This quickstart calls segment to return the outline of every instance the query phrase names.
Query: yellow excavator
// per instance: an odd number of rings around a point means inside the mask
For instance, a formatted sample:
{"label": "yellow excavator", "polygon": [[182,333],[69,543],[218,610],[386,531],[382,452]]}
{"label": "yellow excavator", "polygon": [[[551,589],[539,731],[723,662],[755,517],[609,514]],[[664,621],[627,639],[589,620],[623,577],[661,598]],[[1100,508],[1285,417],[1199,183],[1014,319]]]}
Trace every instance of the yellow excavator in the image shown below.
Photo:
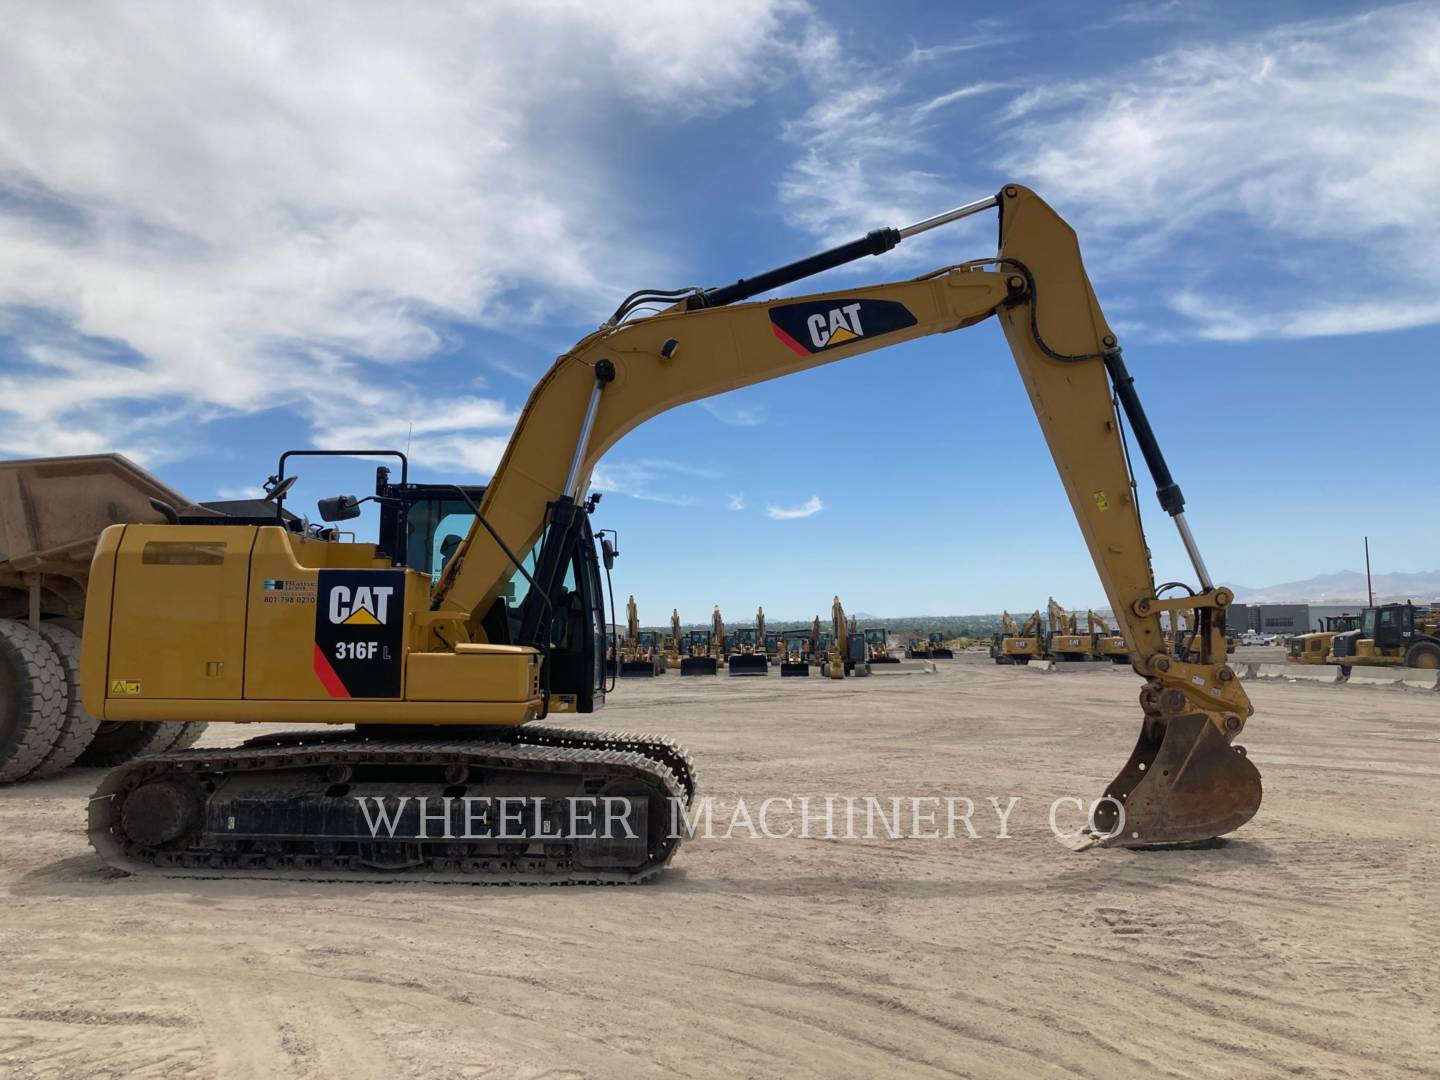
{"label": "yellow excavator", "polygon": [[631,594],[627,604],[627,633],[626,640],[619,650],[619,676],[623,678],[640,677],[655,677],[666,671],[659,636],[656,632],[641,630],[635,598]]}
{"label": "yellow excavator", "polygon": [[1128,650],[1123,636],[1112,634],[1107,621],[1091,609],[1087,614],[1087,629],[1092,642],[1092,655],[1098,660],[1108,660],[1116,664],[1128,663]]}
{"label": "yellow excavator", "polygon": [[870,672],[865,639],[858,631],[857,622],[854,618],[847,619],[841,603],[837,595],[832,602],[832,634],[827,648],[822,655],[820,675],[825,678],[842,679],[848,676],[868,676]]}
{"label": "yellow excavator", "polygon": [[1044,654],[1047,658],[1065,661],[1085,661],[1091,658],[1092,642],[1089,636],[1078,632],[1078,623],[1076,615],[1060,606],[1052,596],[1048,598],[1047,606],[1048,630],[1046,637]]}
{"label": "yellow excavator", "polygon": [[1041,617],[1038,608],[1021,627],[1007,611],[1002,611],[1002,630],[994,636],[989,650],[991,658],[999,665],[1027,665],[1031,659],[1040,659],[1043,653],[1040,629]]}
{"label": "yellow excavator", "polygon": [[[410,514],[399,543],[355,542],[282,513],[293,478],[282,466],[267,489],[276,516],[197,522],[166,506],[165,523],[109,526],[97,544],[87,596],[80,678],[87,710],[102,723],[210,722],[332,725],[334,730],[260,737],[230,748],[193,749],[138,758],[106,774],[90,805],[90,840],[113,867],[177,875],[544,882],[638,882],[663,870],[679,847],[671,810],[693,798],[696,777],[685,750],[663,737],[557,726],[556,715],[593,712],[605,703],[603,580],[618,553],[612,536],[592,531],[591,470],[635,426],[669,408],[903,342],[999,320],[1142,685],[1140,736],[1093,816],[1096,844],[1143,846],[1210,839],[1241,827],[1261,805],[1261,776],[1235,744],[1253,709],[1225,659],[1224,623],[1232,592],[1212,582],[1115,336],[1099,307],[1072,229],[1033,191],[1009,184],[995,194],[902,228],[882,228],[828,251],[718,287],[633,292],[604,324],[558,358],[532,391],[491,480],[478,500],[457,486],[450,501],[469,511],[465,538],[436,557],[437,522]],[[906,280],[773,298],[793,282],[889,249],[942,225],[988,211],[998,216],[998,251]],[[1127,428],[1188,554],[1197,585],[1181,598],[1158,597],[1125,446]],[[1181,607],[1198,612],[1197,651],[1183,660],[1165,650],[1158,616]],[[587,831],[565,815],[598,799],[626,828]],[[361,499],[346,494],[321,501],[324,522],[359,516]],[[505,796],[528,806],[517,824],[506,815]],[[379,502],[382,519],[408,507]]]}

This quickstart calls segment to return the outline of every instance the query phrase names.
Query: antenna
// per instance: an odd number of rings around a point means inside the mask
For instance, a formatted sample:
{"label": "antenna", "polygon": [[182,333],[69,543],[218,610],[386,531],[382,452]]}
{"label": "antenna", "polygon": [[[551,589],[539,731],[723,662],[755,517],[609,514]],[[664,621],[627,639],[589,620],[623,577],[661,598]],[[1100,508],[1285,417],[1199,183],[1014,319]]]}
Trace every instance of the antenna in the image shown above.
{"label": "antenna", "polygon": [[1375,607],[1375,598],[1372,584],[1370,558],[1367,535],[1364,539],[1366,569],[1367,585],[1367,590],[1369,598],[1368,606]]}
{"label": "antenna", "polygon": [[411,451],[411,443],[413,435],[413,419],[409,424],[407,432],[406,457],[409,458]]}

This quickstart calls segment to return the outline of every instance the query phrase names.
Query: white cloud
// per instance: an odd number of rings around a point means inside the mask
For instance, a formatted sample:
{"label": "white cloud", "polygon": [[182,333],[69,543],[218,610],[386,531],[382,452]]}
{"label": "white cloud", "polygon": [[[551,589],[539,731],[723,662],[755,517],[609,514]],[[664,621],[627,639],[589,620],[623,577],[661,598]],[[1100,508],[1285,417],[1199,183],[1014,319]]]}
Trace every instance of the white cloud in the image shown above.
{"label": "white cloud", "polygon": [[221,487],[216,490],[216,499],[226,501],[259,499],[264,497],[265,492],[262,487],[254,486],[247,487]]}
{"label": "white cloud", "polygon": [[[10,5],[0,51],[8,86],[0,107],[0,448],[15,454],[121,448],[149,460],[177,450],[150,420],[164,410],[172,427],[281,405],[297,410],[324,440],[339,397],[389,407],[397,382],[421,417],[450,408],[408,384],[403,366],[451,347],[455,325],[510,326],[523,319],[592,316],[614,300],[615,280],[648,280],[658,259],[638,246],[607,132],[621,119],[665,125],[745,104],[789,75],[788,24],[806,17],[796,0],[737,0],[720,8],[565,0],[539,5],[513,0],[477,5]],[[483,465],[496,455],[447,436],[464,425],[449,422],[416,435],[416,446]],[[508,407],[476,399],[464,406],[488,428]]]}
{"label": "white cloud", "polygon": [[[1011,103],[1011,116],[1023,119],[1003,164],[1064,209],[1108,274],[1154,279],[1157,264],[1172,267],[1162,286],[1175,311],[1194,320],[1194,334],[1223,340],[1372,332],[1440,321],[1440,222],[1433,210],[1440,198],[1440,12],[1428,5],[1383,9],[1353,18],[1301,23],[1222,43],[1178,49],[1113,78],[1038,88]],[[1241,256],[1221,262],[1212,254],[1221,240]]]}
{"label": "white cloud", "polygon": [[820,497],[812,495],[807,501],[796,506],[787,507],[768,505],[765,512],[768,517],[779,520],[790,520],[810,517],[824,509],[824,505]]}
{"label": "white cloud", "polygon": [[727,498],[727,508],[731,511],[740,511],[745,509],[746,505],[744,493],[730,493]]}
{"label": "white cloud", "polygon": [[647,501],[679,506],[693,505],[697,500],[695,492],[709,488],[717,476],[713,470],[675,461],[653,457],[626,461],[602,460],[592,473],[591,490],[612,493]]}
{"label": "white cloud", "polygon": [[751,427],[764,424],[768,414],[764,406],[757,404],[741,404],[725,398],[703,400],[699,402],[702,409],[721,422],[732,426]]}
{"label": "white cloud", "polygon": [[[956,204],[977,188],[951,173],[950,155],[934,153],[946,107],[969,98],[977,98],[1004,90],[1008,83],[972,80],[944,93],[916,101],[904,81],[916,63],[925,64],[1008,40],[989,33],[958,44],[915,48],[897,69],[872,68],[867,76],[854,78],[858,60],[844,57],[837,37],[823,26],[812,28],[812,62],[801,64],[816,93],[816,102],[798,119],[784,125],[782,138],[799,148],[798,158],[785,171],[778,189],[786,221],[830,243],[847,241],[881,226],[903,226]],[[927,258],[930,237],[909,242],[898,257],[911,261]]]}

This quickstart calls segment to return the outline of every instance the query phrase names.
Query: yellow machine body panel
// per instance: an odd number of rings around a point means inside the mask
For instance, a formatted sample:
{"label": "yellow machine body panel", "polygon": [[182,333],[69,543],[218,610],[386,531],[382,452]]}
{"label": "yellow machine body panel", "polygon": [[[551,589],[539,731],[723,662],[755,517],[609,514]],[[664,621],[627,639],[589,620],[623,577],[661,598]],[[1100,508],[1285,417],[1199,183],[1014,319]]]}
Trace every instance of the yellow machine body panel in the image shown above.
{"label": "yellow machine body panel", "polygon": [[251,549],[257,529],[216,526],[132,526],[126,527],[115,554],[113,607],[125,614],[125,632],[110,639],[106,696],[124,698],[236,699],[242,696],[245,662],[245,618]]}
{"label": "yellow machine body panel", "polygon": [[1003,655],[1013,656],[1038,657],[1041,653],[1039,639],[1034,637],[1004,637],[1000,644],[1000,649]]}
{"label": "yellow machine body panel", "polygon": [[431,579],[426,574],[395,568],[368,543],[338,543],[298,536],[279,526],[129,525],[108,528],[97,547],[87,605],[82,691],[91,714],[106,720],[514,725],[541,714],[539,651],[532,648],[465,642],[448,652],[422,652],[416,614],[427,609]]}

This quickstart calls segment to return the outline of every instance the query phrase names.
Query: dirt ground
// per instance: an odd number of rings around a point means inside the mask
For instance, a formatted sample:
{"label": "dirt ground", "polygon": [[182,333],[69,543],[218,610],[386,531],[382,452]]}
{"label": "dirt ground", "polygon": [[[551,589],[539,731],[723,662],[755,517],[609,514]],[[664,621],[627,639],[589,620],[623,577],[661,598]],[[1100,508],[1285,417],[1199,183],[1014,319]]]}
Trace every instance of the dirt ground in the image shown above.
{"label": "dirt ground", "polygon": [[[686,741],[718,809],[771,796],[969,796],[979,839],[750,839],[747,833],[687,843],[659,881],[632,888],[496,888],[142,880],[113,875],[88,849],[81,825],[95,770],[0,791],[0,1073],[4,1077],[887,1077],[974,1076],[1379,1077],[1436,1075],[1440,885],[1440,694],[1341,686],[1250,684],[1257,711],[1243,739],[1265,778],[1266,799],[1256,820],[1211,850],[1073,853],[1052,837],[1047,810],[1056,797],[1097,795],[1128,753],[1138,728],[1137,678],[1107,665],[1046,675],[963,656],[934,674],[850,680],[627,679],[594,726],[657,730]],[[989,798],[1019,797],[1002,840]],[[205,745],[236,738],[213,727]]]}

